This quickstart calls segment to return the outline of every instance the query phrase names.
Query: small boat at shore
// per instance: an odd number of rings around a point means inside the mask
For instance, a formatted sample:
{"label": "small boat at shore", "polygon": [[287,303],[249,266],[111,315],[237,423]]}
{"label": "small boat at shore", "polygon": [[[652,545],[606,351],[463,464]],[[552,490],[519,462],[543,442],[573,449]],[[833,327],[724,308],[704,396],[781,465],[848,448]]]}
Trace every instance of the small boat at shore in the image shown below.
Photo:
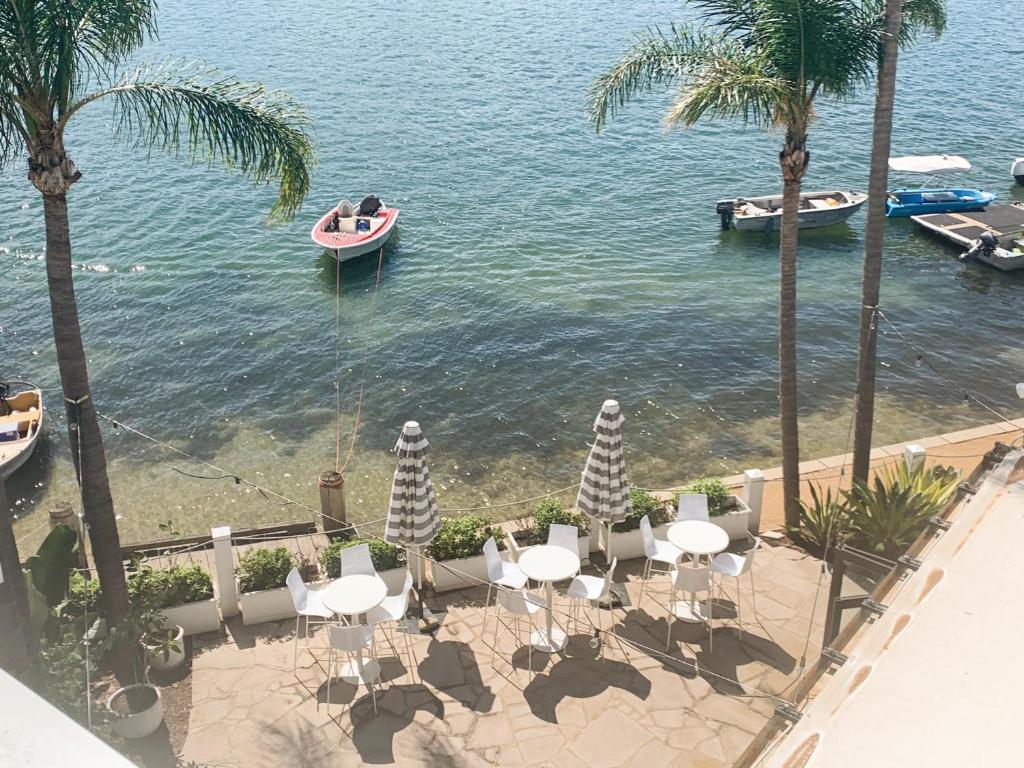
{"label": "small boat at shore", "polygon": [[42,394],[39,388],[25,382],[0,382],[0,477],[5,479],[25,463],[35,449],[43,424]]}
{"label": "small boat at shore", "polygon": [[935,235],[942,237],[965,249],[960,258],[965,261],[975,261],[986,264],[1002,271],[1024,270],[1024,203],[1015,202],[1007,205],[996,205],[982,212],[936,214],[912,217],[912,221]]}
{"label": "small boat at shore", "polygon": [[357,207],[347,200],[342,200],[337,206],[326,213],[314,226],[311,233],[312,240],[320,246],[334,251],[339,262],[346,261],[382,248],[394,232],[400,209],[387,207],[374,194],[364,198]]}
{"label": "small boat at shore", "polygon": [[1017,184],[1024,185],[1024,157],[1020,157],[1015,159],[1011,165],[1011,174],[1014,178]]}
{"label": "small boat at shore", "polygon": [[[722,230],[734,228],[738,231],[753,231],[766,232],[777,231],[781,226],[783,195],[729,199],[717,201],[716,212],[720,215]],[[798,215],[799,229],[807,229],[824,227],[845,222],[861,208],[867,199],[866,194],[849,191],[826,191],[801,194]]]}
{"label": "small boat at shore", "polygon": [[[907,217],[932,214],[983,210],[996,199],[993,193],[962,187],[936,187],[915,189],[898,189],[889,192],[886,203],[886,216],[891,217]],[[930,178],[942,173],[970,171],[971,165],[964,157],[947,155],[890,157],[889,166],[893,172],[925,175]]]}

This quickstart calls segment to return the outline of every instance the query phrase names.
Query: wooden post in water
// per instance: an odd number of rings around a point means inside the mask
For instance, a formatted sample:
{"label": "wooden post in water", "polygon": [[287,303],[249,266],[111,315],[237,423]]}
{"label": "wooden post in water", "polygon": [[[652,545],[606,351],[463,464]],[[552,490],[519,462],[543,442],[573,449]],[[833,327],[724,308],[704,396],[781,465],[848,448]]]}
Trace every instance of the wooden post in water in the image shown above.
{"label": "wooden post in water", "polygon": [[321,505],[321,521],[322,529],[329,537],[350,538],[355,534],[352,527],[347,524],[344,490],[344,474],[333,470],[323,472],[319,477],[318,482]]}
{"label": "wooden post in water", "polygon": [[90,578],[86,553],[86,547],[81,520],[70,502],[64,501],[58,501],[49,513],[50,530],[61,524],[65,525],[75,531],[78,536],[79,546],[79,558],[78,567],[84,571],[83,576]]}

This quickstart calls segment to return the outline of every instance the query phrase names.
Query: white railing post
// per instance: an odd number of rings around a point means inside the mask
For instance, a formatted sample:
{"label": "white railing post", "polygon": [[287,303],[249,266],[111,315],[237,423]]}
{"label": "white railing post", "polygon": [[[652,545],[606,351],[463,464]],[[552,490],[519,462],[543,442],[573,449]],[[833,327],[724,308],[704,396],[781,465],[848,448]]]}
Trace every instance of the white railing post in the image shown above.
{"label": "white railing post", "polygon": [[744,500],[751,511],[748,526],[748,531],[756,536],[759,532],[765,479],[763,472],[759,469],[744,470]]}
{"label": "white railing post", "polygon": [[221,616],[225,619],[238,614],[238,598],[234,570],[234,559],[231,541],[231,530],[229,526],[211,528],[214,556],[214,579]]}
{"label": "white railing post", "polygon": [[904,459],[908,470],[912,471],[924,464],[926,456],[926,449],[920,445],[914,444],[906,444],[903,450]]}

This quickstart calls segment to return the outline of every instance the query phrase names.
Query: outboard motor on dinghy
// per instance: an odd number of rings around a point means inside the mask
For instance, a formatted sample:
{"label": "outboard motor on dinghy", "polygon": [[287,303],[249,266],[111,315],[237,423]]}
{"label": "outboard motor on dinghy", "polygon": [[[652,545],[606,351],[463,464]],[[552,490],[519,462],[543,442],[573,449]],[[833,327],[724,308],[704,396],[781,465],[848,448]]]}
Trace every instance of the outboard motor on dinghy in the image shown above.
{"label": "outboard motor on dinghy", "polygon": [[357,216],[376,216],[382,206],[380,199],[375,195],[372,194],[365,197],[360,203],[357,212]]}
{"label": "outboard motor on dinghy", "polygon": [[732,223],[734,216],[734,202],[730,200],[723,200],[717,202],[716,211],[720,217],[721,223],[721,228],[724,232],[729,229]]}
{"label": "outboard motor on dinghy", "polygon": [[992,231],[986,231],[979,236],[978,240],[974,241],[968,251],[961,255],[961,260],[968,261],[975,259],[978,255],[982,253],[989,257],[993,255],[999,244],[997,236]]}

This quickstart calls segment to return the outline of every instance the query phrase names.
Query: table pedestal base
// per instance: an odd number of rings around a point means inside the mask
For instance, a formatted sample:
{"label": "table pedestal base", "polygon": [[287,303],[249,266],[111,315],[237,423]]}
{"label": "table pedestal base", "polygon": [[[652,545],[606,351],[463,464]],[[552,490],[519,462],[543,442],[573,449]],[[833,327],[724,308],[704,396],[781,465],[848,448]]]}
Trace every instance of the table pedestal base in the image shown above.
{"label": "table pedestal base", "polygon": [[703,614],[701,603],[697,601],[692,603],[686,600],[673,602],[670,608],[675,617],[679,620],[686,622],[697,623],[703,622],[707,619]]}
{"label": "table pedestal base", "polygon": [[567,642],[567,635],[561,628],[556,625],[552,628],[550,640],[546,628],[542,628],[534,630],[531,635],[531,642],[534,649],[539,651],[548,653],[560,651],[564,648]]}

